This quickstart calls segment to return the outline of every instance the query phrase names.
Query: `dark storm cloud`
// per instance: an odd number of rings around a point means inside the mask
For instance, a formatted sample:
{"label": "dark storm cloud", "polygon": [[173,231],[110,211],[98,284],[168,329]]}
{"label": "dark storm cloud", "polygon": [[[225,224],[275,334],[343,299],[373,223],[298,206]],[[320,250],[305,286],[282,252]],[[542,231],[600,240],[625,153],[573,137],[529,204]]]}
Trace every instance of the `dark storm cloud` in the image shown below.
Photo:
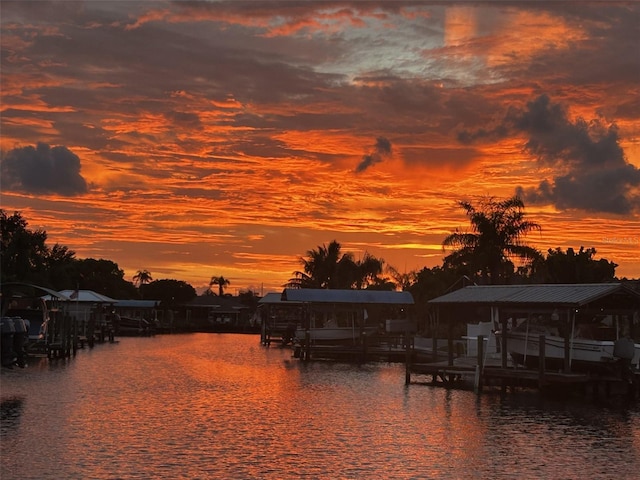
{"label": "dark storm cloud", "polygon": [[387,157],[391,156],[391,144],[389,140],[384,137],[378,137],[375,145],[370,153],[363,156],[363,158],[356,168],[356,173],[359,173],[374,165],[383,161]]}
{"label": "dark storm cloud", "polygon": [[464,144],[480,140],[496,140],[512,134],[525,133],[528,137],[524,150],[535,156],[541,165],[554,168],[557,172],[552,180],[544,179],[537,187],[525,189],[518,187],[518,191],[526,200],[536,203],[551,203],[561,209],[581,209],[589,211],[628,214],[640,208],[640,196],[634,192],[640,185],[640,170],[628,162],[623,151],[615,124],[606,125],[602,119],[595,119],[589,122],[581,118],[571,122],[563,105],[552,103],[547,95],[541,95],[521,109],[511,107],[502,122],[492,128],[461,132],[458,137]]}
{"label": "dark storm cloud", "polygon": [[203,126],[198,115],[194,113],[174,111],[164,113],[166,118],[170,121],[176,126],[182,128],[199,128]]}
{"label": "dark storm cloud", "polygon": [[43,143],[38,143],[36,147],[30,146],[14,149],[8,152],[2,160],[1,170],[2,174],[2,188],[6,190],[22,191],[39,194],[58,194],[66,196],[74,196],[83,194],[87,192],[87,183],[80,173],[80,158],[64,146],[51,147]]}

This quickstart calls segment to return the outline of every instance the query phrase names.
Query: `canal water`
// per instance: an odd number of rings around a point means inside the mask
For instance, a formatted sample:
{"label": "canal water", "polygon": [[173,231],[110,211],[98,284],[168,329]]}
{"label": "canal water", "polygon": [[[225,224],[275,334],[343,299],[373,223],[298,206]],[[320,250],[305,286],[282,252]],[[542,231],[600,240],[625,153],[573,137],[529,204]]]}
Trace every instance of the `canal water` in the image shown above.
{"label": "canal water", "polygon": [[478,478],[575,479],[636,479],[640,477],[640,408],[606,408],[566,401],[540,399],[536,393],[489,393],[479,397],[470,391],[451,390],[419,384],[404,385],[404,366],[397,364],[350,365],[326,362],[301,363],[288,349],[261,346],[257,335],[193,334],[120,339],[119,343],[98,345],[93,350],[80,350],[75,358],[64,360],[35,359],[27,368],[1,371],[2,414],[0,479],[276,479],[299,478],[324,479],[474,479]]}

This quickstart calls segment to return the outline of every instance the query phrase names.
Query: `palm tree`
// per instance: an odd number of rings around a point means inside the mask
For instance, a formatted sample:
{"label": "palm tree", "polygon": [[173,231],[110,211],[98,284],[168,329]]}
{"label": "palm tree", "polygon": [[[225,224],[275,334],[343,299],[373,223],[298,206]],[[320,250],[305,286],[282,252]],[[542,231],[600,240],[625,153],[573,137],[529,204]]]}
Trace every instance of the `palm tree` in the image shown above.
{"label": "palm tree", "polygon": [[392,266],[388,265],[386,268],[387,274],[391,276],[396,286],[401,288],[401,290],[406,291],[417,281],[418,273],[414,270],[408,272],[402,273],[400,272]]}
{"label": "palm tree", "polygon": [[349,288],[350,281],[346,279],[354,276],[350,274],[355,267],[351,253],[340,254],[341,245],[334,240],[328,245],[318,246],[317,250],[314,249],[307,251],[307,258],[300,258],[304,270],[293,272],[295,277],[290,280],[287,286],[301,288]]}
{"label": "palm tree", "polygon": [[457,230],[445,238],[442,244],[443,248],[450,247],[458,248],[445,259],[445,263],[458,266],[463,265],[467,266],[471,274],[479,273],[486,282],[495,284],[505,277],[508,269],[513,269],[512,257],[527,261],[538,259],[541,255],[539,251],[522,243],[521,238],[533,230],[540,230],[540,225],[524,219],[524,204],[518,196],[514,196],[505,200],[497,201],[490,199],[486,201],[478,208],[465,200],[458,203],[465,210],[471,224],[472,233]]}
{"label": "palm tree", "polygon": [[147,270],[138,270],[136,274],[133,277],[134,284],[138,284],[139,289],[142,285],[143,285],[151,282],[153,279],[150,272]]}
{"label": "palm tree", "polygon": [[375,257],[367,252],[365,252],[363,259],[356,262],[355,264],[356,278],[355,285],[358,290],[371,285],[381,284],[379,276],[383,271],[384,260]]}
{"label": "palm tree", "polygon": [[338,289],[363,288],[369,285],[381,285],[378,276],[382,273],[384,261],[366,253],[362,261],[355,261],[351,253],[341,254],[341,244],[334,240],[327,245],[323,245],[311,250],[307,251],[307,258],[301,258],[300,261],[303,266],[303,271],[294,271],[294,277],[285,285],[290,288],[317,288]]}
{"label": "palm tree", "polygon": [[216,277],[215,276],[211,278],[210,285],[209,283],[210,288],[214,286],[214,285],[218,285],[219,295],[221,297],[223,296],[224,292],[224,288],[228,285],[230,285],[230,281],[222,276]]}

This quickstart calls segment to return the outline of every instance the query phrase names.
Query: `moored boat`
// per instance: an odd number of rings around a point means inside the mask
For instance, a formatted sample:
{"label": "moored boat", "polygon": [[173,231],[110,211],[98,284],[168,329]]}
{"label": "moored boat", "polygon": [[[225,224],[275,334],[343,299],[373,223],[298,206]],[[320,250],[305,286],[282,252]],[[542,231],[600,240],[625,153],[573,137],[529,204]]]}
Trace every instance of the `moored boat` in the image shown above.
{"label": "moored boat", "polygon": [[292,301],[300,309],[301,317],[296,323],[295,341],[302,343],[309,339],[311,343],[340,344],[348,343],[355,344],[384,330],[386,324],[392,325],[398,320],[407,320],[407,310],[413,303],[413,298],[409,292],[364,290],[314,289],[285,289],[282,294],[280,306]]}
{"label": "moored boat", "polygon": [[154,334],[151,323],[144,318],[133,318],[114,314],[112,318],[113,327],[116,335],[123,336],[146,336]]}
{"label": "moored boat", "polygon": [[[589,323],[575,326],[568,339],[569,359],[572,370],[594,370],[606,368],[618,363],[627,364],[636,369],[640,369],[640,345],[627,337],[618,337],[616,329],[609,326]],[[540,362],[540,338],[544,335],[544,350],[545,364],[547,368],[563,368],[565,356],[565,338],[555,325],[540,323],[533,320],[524,320],[521,324],[507,332],[507,350],[515,363],[531,367],[537,367]],[[502,334],[498,331],[496,335],[499,345],[502,341]]]}
{"label": "moored boat", "polygon": [[320,342],[328,342],[355,341],[359,339],[364,335],[370,336],[378,332],[378,326],[370,326],[362,327],[355,325],[342,327],[334,326],[310,327],[311,328],[297,327],[295,335],[295,339],[300,342],[305,340],[307,333],[311,341]]}

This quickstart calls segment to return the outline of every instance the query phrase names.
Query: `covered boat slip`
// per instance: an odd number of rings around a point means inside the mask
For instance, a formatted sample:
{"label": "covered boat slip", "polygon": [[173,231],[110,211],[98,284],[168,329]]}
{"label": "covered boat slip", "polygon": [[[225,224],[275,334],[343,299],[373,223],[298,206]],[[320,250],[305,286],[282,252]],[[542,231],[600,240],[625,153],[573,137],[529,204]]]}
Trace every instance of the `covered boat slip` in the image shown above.
{"label": "covered boat slip", "polygon": [[365,290],[299,289],[285,289],[279,297],[274,294],[265,297],[260,303],[268,308],[262,316],[265,335],[280,334],[285,341],[287,335],[293,333],[299,342],[310,344],[327,343],[359,343],[364,335],[372,336],[382,331],[399,330],[403,332],[411,329],[414,323],[410,319],[410,309],[414,302],[412,295],[408,292]]}
{"label": "covered boat slip", "polygon": [[258,302],[258,311],[261,327],[261,343],[268,346],[272,342],[281,342],[284,344],[290,343],[294,336],[296,327],[303,315],[303,305],[299,302],[288,301],[282,300],[282,293],[268,293]]}
{"label": "covered boat slip", "polygon": [[[554,360],[559,363],[547,365],[567,373],[573,370],[584,369],[585,365],[602,364],[612,365],[619,360],[628,360],[637,371],[640,357],[640,293],[621,282],[604,284],[565,284],[469,286],[434,299],[428,303],[435,308],[438,321],[447,323],[452,337],[457,322],[475,320],[492,323],[498,332],[502,368],[507,368],[509,352],[513,355],[515,362],[531,364]],[[539,344],[543,336],[560,340],[555,343],[546,342]],[[449,351],[449,364],[453,366],[453,352]],[[518,351],[518,344],[525,347],[525,351]],[[549,352],[543,352],[547,343],[550,348]],[[588,357],[589,349],[597,351]]]}

